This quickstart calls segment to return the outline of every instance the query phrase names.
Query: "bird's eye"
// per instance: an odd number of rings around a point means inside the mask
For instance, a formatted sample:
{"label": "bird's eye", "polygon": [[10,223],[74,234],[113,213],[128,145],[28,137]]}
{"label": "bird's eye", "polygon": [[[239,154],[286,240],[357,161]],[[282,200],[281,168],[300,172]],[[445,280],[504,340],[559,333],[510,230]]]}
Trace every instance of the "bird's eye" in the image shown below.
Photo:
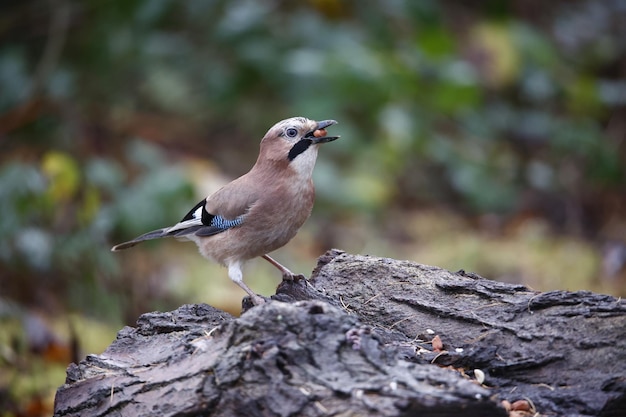
{"label": "bird's eye", "polygon": [[292,138],[297,136],[298,132],[297,129],[293,128],[288,128],[285,132],[287,136]]}

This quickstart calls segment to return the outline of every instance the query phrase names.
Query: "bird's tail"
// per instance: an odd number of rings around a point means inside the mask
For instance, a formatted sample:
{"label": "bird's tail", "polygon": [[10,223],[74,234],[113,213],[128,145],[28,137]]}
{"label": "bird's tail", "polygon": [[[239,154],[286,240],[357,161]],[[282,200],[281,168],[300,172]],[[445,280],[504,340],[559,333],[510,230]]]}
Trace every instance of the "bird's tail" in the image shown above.
{"label": "bird's tail", "polygon": [[171,236],[168,232],[170,228],[163,228],[146,233],[131,240],[114,246],[111,249],[112,252],[118,251],[132,247],[143,241],[161,238]]}

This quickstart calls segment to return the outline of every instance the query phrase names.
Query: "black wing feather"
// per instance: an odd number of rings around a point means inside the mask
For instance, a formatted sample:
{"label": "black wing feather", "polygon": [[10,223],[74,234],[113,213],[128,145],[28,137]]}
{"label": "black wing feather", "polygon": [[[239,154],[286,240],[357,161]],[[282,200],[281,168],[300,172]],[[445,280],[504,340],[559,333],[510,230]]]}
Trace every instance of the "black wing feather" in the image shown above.
{"label": "black wing feather", "polygon": [[243,220],[241,216],[233,220],[224,219],[222,216],[210,214],[206,209],[206,200],[202,200],[191,209],[183,218],[181,222],[198,219],[197,215],[200,208],[201,215],[200,220],[203,226],[192,226],[185,229],[177,230],[167,235],[173,236],[184,236],[190,234],[194,234],[201,237],[205,237],[215,235],[236,226],[240,225]]}
{"label": "black wing feather", "polygon": [[211,221],[214,216],[206,211],[206,199],[203,199],[198,203],[182,218],[181,222],[197,219],[196,213],[199,208],[202,208],[202,212],[201,219],[202,223],[206,225],[210,225]]}

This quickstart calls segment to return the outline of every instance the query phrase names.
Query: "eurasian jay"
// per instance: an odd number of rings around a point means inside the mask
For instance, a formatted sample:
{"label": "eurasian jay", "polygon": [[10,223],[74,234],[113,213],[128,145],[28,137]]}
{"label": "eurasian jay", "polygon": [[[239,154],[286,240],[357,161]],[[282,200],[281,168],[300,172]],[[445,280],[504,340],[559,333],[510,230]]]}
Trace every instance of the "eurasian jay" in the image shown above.
{"label": "eurasian jay", "polygon": [[310,215],[313,206],[315,193],[312,175],[320,144],[337,140],[339,136],[327,136],[326,128],[337,123],[333,120],[316,121],[301,117],[295,117],[278,122],[269,130],[261,141],[259,155],[255,164],[249,172],[224,186],[197,204],[175,225],[144,234],[130,241],[113,246],[112,251],[117,251],[134,246],[142,241],[166,237],[174,237],[195,242],[204,257],[227,267],[229,278],[246,291],[256,305],[263,303],[264,299],[256,294],[244,283],[241,268],[245,261],[260,256],[280,270],[285,280],[294,279],[293,273],[268,255],[291,240]]}

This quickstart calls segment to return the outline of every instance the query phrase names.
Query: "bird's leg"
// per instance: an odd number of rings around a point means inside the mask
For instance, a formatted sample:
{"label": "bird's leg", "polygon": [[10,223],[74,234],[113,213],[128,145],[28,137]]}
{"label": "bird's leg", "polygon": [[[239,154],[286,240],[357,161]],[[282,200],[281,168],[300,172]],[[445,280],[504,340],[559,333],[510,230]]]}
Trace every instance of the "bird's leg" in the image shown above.
{"label": "bird's leg", "polygon": [[295,279],[304,279],[305,277],[300,274],[296,275],[287,268],[271,257],[266,254],[261,257],[271,263],[274,266],[281,271],[283,280],[287,280],[292,281]]}
{"label": "bird's leg", "polygon": [[249,288],[243,281],[243,276],[240,262],[235,262],[228,265],[228,274],[231,280],[241,287],[251,298],[254,305],[262,305],[266,301]]}

